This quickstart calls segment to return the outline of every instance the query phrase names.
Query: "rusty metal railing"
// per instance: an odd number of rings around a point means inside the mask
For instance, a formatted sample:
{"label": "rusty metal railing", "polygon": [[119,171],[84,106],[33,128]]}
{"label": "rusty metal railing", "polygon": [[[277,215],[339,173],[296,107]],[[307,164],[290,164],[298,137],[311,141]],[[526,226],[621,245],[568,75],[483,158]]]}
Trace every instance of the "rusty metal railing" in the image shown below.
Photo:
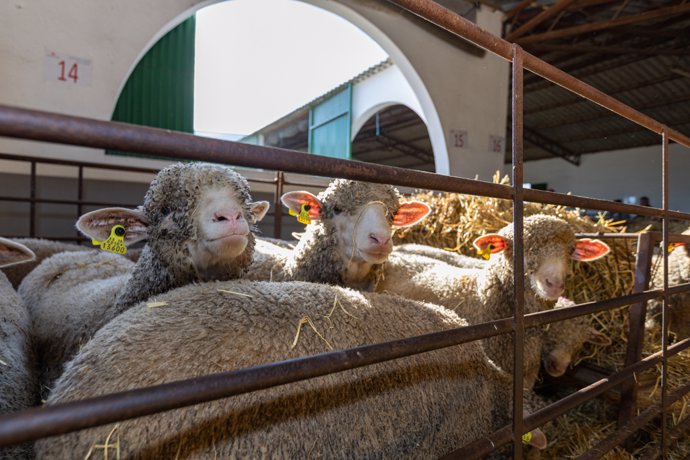
{"label": "rusty metal railing", "polygon": [[[397,185],[510,199],[514,202],[516,253],[522,252],[521,216],[524,201],[555,204],[647,216],[661,219],[663,223],[662,242],[666,248],[669,240],[668,224],[671,218],[690,221],[690,214],[668,210],[668,143],[670,139],[690,148],[690,138],[652,119],[525,52],[520,48],[484,31],[452,12],[429,0],[389,0],[415,14],[512,62],[513,66],[513,186],[509,186],[378,165],[328,158],[318,158],[304,153],[197,137],[155,129],[10,107],[0,105],[0,135],[32,140],[123,150],[182,159],[189,159],[330,177],[338,177]],[[674,293],[690,291],[690,284],[669,287],[665,281],[663,289],[644,289],[626,296],[523,316],[520,301],[512,317],[450,331],[282,362],[143,389],[116,395],[49,407],[36,408],[0,417],[0,446],[160,411],[281,384],[505,333],[513,334],[514,341],[514,411],[512,425],[448,455],[455,458],[477,458],[507,443],[512,443],[514,459],[521,458],[521,434],[562,414],[585,401],[624,384],[638,372],[660,364],[665,377],[667,359],[690,347],[690,338],[667,347],[666,341],[668,296]],[[619,115],[661,135],[664,167],[662,172],[663,196],[662,209],[522,188],[522,76],[525,68]],[[526,417],[518,409],[522,403],[522,357],[521,340],[524,328],[642,302],[663,297],[663,347],[660,352],[639,360],[548,407]],[[687,393],[686,386],[669,395],[662,381],[662,401],[660,405],[631,418],[609,438],[588,453],[588,458],[598,458],[656,415],[666,418],[666,410],[675,399]],[[516,257],[514,277],[520,281],[524,274],[521,257]],[[660,452],[665,455],[668,436],[663,422]],[[664,278],[668,273],[667,255],[664,251]],[[520,300],[522,289],[516,281],[516,294]],[[360,360],[347,361],[353,351]]]}

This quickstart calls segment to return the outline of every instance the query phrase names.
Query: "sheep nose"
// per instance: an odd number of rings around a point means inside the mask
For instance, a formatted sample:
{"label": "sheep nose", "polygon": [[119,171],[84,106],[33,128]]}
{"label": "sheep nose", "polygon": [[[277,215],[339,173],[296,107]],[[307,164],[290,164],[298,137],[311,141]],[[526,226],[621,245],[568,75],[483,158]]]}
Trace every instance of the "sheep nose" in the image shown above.
{"label": "sheep nose", "polygon": [[387,235],[370,233],[369,238],[372,243],[380,246],[384,246],[388,244],[391,238],[390,235]]}
{"label": "sheep nose", "polygon": [[545,282],[548,288],[553,289],[563,290],[564,288],[564,283],[562,280],[558,279],[553,280],[549,278],[545,278]]}
{"label": "sheep nose", "polygon": [[243,217],[241,211],[222,210],[214,212],[213,217],[213,222],[231,221],[239,220]]}

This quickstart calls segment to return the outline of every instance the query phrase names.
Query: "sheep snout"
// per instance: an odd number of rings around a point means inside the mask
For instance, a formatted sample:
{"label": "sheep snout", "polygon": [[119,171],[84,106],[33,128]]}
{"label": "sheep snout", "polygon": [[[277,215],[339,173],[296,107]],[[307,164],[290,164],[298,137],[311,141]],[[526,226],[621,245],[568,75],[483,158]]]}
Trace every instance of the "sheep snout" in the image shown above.
{"label": "sheep snout", "polygon": [[571,354],[561,350],[552,350],[544,360],[544,368],[549,375],[553,377],[560,377],[566,372],[571,362],[572,358]]}

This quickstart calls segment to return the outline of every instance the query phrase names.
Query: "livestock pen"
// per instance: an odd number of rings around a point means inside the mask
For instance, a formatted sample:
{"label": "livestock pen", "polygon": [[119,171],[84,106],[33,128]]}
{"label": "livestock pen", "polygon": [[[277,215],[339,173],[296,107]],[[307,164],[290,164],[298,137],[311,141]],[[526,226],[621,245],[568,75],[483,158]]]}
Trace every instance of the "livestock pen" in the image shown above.
{"label": "livestock pen", "polygon": [[[688,415],[671,427],[668,408],[690,391],[690,383],[671,390],[667,380],[669,360],[690,347],[690,339],[686,338],[668,346],[667,311],[669,295],[690,290],[690,284],[649,290],[648,286],[651,255],[655,244],[660,240],[664,249],[673,241],[690,242],[690,237],[669,234],[670,219],[690,221],[690,214],[669,210],[669,143],[673,141],[690,148],[689,138],[525,52],[520,48],[486,32],[454,13],[429,0],[389,0],[395,4],[507,60],[512,62],[512,185],[498,184],[345,160],[319,158],[299,152],[202,138],[162,130],[10,107],[0,105],[0,136],[98,148],[110,148],[184,160],[195,160],[326,177],[338,177],[439,191],[477,195],[512,200],[516,239],[514,251],[515,294],[517,301],[513,317],[432,334],[236,370],[55,406],[39,407],[0,417],[0,447],[222,398],[464,343],[500,334],[512,334],[514,343],[513,424],[448,454],[448,458],[480,458],[503,445],[512,444],[514,459],[523,458],[522,434],[610,390],[617,389],[621,395],[618,428],[583,454],[581,458],[600,458],[658,416],[662,421],[658,428],[660,442],[644,453],[650,458],[666,457],[669,449],[688,427]],[[523,78],[525,69],[661,136],[663,205],[659,208],[639,206],[592,198],[523,188]],[[662,231],[658,233],[600,235],[596,237],[638,238],[635,288],[631,294],[577,305],[570,308],[527,315],[523,312],[524,276],[522,234],[523,206],[525,202],[539,203],[640,215],[662,220]],[[630,331],[625,366],[609,375],[602,375],[583,389],[528,416],[523,416],[522,344],[526,328],[622,307],[628,308]],[[641,358],[641,342],[646,300],[664,298],[660,352]],[[660,370],[661,401],[636,414],[635,375],[658,366]],[[669,272],[666,256],[662,270]]]}

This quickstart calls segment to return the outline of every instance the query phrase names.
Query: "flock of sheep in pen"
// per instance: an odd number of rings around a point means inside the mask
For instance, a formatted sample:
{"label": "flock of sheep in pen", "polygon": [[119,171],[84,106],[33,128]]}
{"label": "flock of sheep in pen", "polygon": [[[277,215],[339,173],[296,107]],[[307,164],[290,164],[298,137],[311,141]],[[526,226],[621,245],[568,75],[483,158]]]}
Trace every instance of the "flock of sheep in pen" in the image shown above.
{"label": "flock of sheep in pen", "polygon": [[[484,258],[473,258],[418,244],[392,245],[392,229],[414,225],[427,217],[430,207],[418,201],[405,202],[392,186],[336,179],[318,197],[308,192],[287,192],[281,201],[308,226],[295,247],[279,240],[255,237],[256,225],[268,212],[269,203],[252,201],[246,179],[228,167],[205,164],[175,164],[159,172],[138,209],[108,208],[81,215],[76,227],[95,243],[119,239],[126,246],[145,240],[144,248],[121,254],[44,240],[0,240],[0,310],[0,413],[9,413],[42,403],[54,404],[282,360],[446,330],[513,316],[513,225],[476,239],[475,245]],[[0,449],[0,458],[265,458],[436,458],[511,423],[513,343],[509,334],[194,406],[45,439],[32,444]],[[537,215],[524,218],[525,314],[573,304],[563,296],[570,258],[584,263],[606,256],[610,248],[599,240],[577,239],[569,224],[555,216]],[[541,364],[550,375],[562,375],[581,346],[591,338],[592,330],[580,317],[526,330],[524,345],[524,408],[529,413],[545,405],[533,389]],[[523,438],[537,450],[548,446],[548,438],[538,428]],[[690,267],[683,248],[674,253],[676,266]],[[673,324],[683,325],[682,311],[676,310]],[[677,275],[690,279],[688,269]]]}

